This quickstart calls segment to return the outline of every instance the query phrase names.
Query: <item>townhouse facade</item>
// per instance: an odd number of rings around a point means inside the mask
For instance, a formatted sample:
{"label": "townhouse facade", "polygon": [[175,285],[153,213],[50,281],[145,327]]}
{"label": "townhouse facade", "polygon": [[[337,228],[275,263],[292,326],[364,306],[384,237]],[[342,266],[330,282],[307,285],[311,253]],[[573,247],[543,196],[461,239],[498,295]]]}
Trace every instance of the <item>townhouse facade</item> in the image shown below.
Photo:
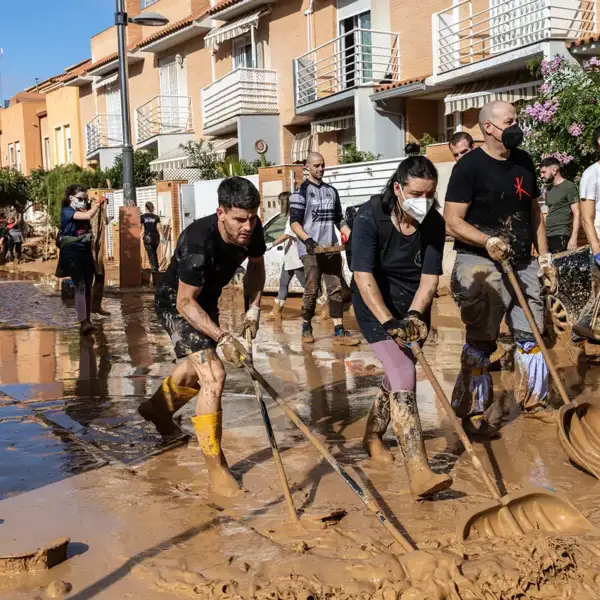
{"label": "townhouse facade", "polygon": [[[449,160],[445,142],[454,131],[469,131],[478,139],[477,111],[486,101],[497,97],[513,101],[533,99],[539,85],[529,67],[532,61],[559,54],[578,61],[600,52],[597,0],[127,0],[129,16],[146,11],[158,12],[170,20],[162,29],[129,25],[127,35],[130,104],[134,147],[158,150],[155,169],[175,171],[190,165],[181,145],[191,140],[205,139],[220,158],[232,155],[255,161],[261,152],[274,164],[301,163],[310,149],[319,150],[330,164],[337,164],[344,149],[351,145],[382,158],[402,157],[405,144],[429,134],[440,144],[431,148],[434,160]],[[111,27],[91,38],[89,58],[14,97],[8,109],[0,110],[0,158],[2,166],[19,166],[22,170],[71,162],[104,168],[112,164],[122,145],[121,110],[116,48],[116,28]]]}

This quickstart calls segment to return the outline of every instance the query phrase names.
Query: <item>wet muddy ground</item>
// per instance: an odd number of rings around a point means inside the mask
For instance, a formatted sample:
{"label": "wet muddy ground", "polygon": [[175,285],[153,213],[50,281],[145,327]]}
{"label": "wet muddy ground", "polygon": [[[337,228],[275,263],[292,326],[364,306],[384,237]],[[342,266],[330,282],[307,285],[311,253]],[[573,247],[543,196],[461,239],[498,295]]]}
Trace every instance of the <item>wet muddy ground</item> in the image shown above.
{"label": "wet muddy ground", "polygon": [[[79,339],[72,309],[61,302],[50,277],[0,275],[0,556],[28,552],[65,535],[71,538],[68,561],[45,572],[0,577],[0,599],[61,597],[60,580],[73,586],[67,598],[374,598],[387,600],[462,598],[600,598],[600,538],[592,534],[458,543],[455,529],[465,511],[489,499],[481,481],[436,402],[431,386],[419,372],[418,401],[432,467],[452,474],[454,486],[431,501],[414,503],[408,493],[406,475],[390,429],[386,438],[398,460],[385,469],[369,461],[360,444],[368,411],[379,382],[378,364],[365,343],[358,349],[333,349],[329,323],[316,325],[316,345],[306,350],[300,342],[297,300],[291,300],[282,329],[264,321],[255,348],[255,365],[420,551],[406,555],[274,404],[267,402],[297,508],[302,512],[302,528],[290,526],[251,383],[243,371],[229,370],[224,401],[224,449],[233,471],[248,493],[230,501],[208,493],[203,460],[196,442],[157,454],[158,437],[139,418],[135,409],[171,370],[174,355],[154,315],[151,293],[111,294],[104,303],[113,316],[100,319],[101,331],[89,339]],[[474,445],[477,453],[504,493],[538,485],[566,496],[596,526],[600,525],[600,483],[570,464],[557,441],[555,426],[517,416],[511,373],[494,373],[498,397],[507,415],[500,439]],[[424,351],[447,393],[452,390],[464,337],[454,304],[448,296],[437,299],[432,332]],[[563,347],[554,350],[569,396],[597,392],[599,367],[582,362],[576,365]],[[240,303],[234,292],[227,297],[225,318],[233,328],[239,325]],[[314,517],[338,508],[348,512],[339,524],[324,529]],[[182,424],[189,429],[192,404],[183,409]]]}

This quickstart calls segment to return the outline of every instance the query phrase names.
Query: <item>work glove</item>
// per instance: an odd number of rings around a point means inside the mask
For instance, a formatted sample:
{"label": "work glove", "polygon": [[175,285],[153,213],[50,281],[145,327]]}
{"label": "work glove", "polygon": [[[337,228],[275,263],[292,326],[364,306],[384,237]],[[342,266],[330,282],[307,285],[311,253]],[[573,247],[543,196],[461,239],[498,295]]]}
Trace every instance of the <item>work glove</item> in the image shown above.
{"label": "work glove", "polygon": [[490,237],[486,242],[485,247],[489,255],[492,260],[497,262],[501,262],[508,259],[511,255],[512,251],[510,247],[502,238],[498,237]]}
{"label": "work glove", "polygon": [[246,335],[246,331],[250,331],[253,340],[256,336],[259,328],[260,312],[260,307],[252,305],[248,310],[245,315],[243,323],[243,335],[245,340]]}
{"label": "work glove", "polygon": [[595,261],[598,266],[600,266],[600,252],[594,255],[594,257]]}
{"label": "work glove", "polygon": [[242,361],[248,357],[248,353],[244,346],[230,334],[225,334],[219,341],[217,347],[222,353],[225,360],[239,368],[243,367],[243,363]]}
{"label": "work glove", "polygon": [[391,319],[382,325],[389,336],[400,346],[404,346],[408,343],[425,341],[428,334],[428,329],[427,325],[423,320],[422,314],[415,310],[409,310],[405,317],[401,320],[395,319]]}
{"label": "work glove", "polygon": [[548,253],[539,254],[538,259],[539,270],[538,268],[538,277],[541,279],[542,285],[545,291],[550,294],[554,294],[557,290],[557,271],[553,264],[552,254],[548,252]]}
{"label": "work glove", "polygon": [[312,238],[307,238],[304,242],[305,245],[307,250],[307,254],[312,255],[314,255],[314,250],[318,247],[318,243]]}

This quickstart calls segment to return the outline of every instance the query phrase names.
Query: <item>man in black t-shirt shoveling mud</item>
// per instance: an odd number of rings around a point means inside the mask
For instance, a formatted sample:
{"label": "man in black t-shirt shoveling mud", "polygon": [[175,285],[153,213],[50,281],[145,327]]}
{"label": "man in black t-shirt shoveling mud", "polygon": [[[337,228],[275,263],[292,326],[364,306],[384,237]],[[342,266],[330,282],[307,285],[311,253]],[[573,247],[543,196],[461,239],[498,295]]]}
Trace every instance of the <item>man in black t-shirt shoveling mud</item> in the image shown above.
{"label": "man in black t-shirt shoveling mud", "polygon": [[[493,401],[492,379],[489,371],[490,357],[496,349],[501,321],[505,315],[516,344],[515,359],[520,375],[516,388],[520,405],[525,414],[549,415],[546,403],[548,392],[548,369],[525,316],[500,265],[501,261],[509,257],[539,329],[544,330],[544,304],[539,276],[551,291],[556,285],[556,274],[548,248],[545,228],[539,205],[539,192],[533,162],[528,154],[519,148],[524,134],[517,124],[515,107],[506,102],[492,101],[480,110],[479,125],[484,137],[484,144],[461,158],[453,168],[447,191],[444,215],[448,233],[455,238],[456,261],[452,275],[452,293],[460,308],[462,319],[466,326],[466,339],[461,358],[461,370],[454,389],[452,403],[457,415],[463,419],[468,430],[485,434],[494,432],[487,417]],[[532,255],[532,245],[536,246],[539,254],[537,261]]]}
{"label": "man in black t-shirt shoveling mud", "polygon": [[239,486],[229,470],[227,462],[221,449],[222,427],[221,399],[226,375],[224,367],[215,350],[220,349],[227,362],[241,366],[239,343],[219,325],[219,299],[223,289],[231,280],[242,263],[249,259],[244,282],[244,293],[249,303],[243,325],[244,334],[248,329],[255,338],[259,326],[260,302],[265,280],[264,254],[266,249],[262,225],[257,214],[260,202],[259,192],[252,183],[240,176],[223,180],[218,189],[217,213],[195,221],[182,232],[170,265],[158,283],[155,298],[155,306],[160,322],[169,335],[178,359],[185,359],[162,383],[154,395],[139,407],[140,415],[153,423],[166,441],[176,439],[183,434],[172,416],[198,393],[198,398],[192,423],[207,466],[211,489],[218,494],[229,496],[239,491]]}

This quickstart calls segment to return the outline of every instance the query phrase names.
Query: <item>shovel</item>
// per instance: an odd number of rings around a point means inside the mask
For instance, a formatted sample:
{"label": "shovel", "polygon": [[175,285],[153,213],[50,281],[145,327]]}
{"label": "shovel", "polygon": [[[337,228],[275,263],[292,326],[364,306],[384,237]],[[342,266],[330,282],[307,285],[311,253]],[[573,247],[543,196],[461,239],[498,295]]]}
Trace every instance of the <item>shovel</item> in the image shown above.
{"label": "shovel", "polygon": [[312,444],[374,515],[406,552],[411,552],[416,549],[413,545],[392,522],[390,522],[377,505],[335,459],[318,439],[314,435],[307,426],[293,410],[288,407],[286,403],[275,390],[254,367],[248,358],[248,352],[239,341],[237,345],[241,356],[243,366],[255,381],[259,383],[280,408]]}
{"label": "shovel", "polygon": [[525,299],[513,269],[508,261],[502,261],[502,267],[514,290],[520,305],[524,312],[561,398],[564,404],[558,412],[558,437],[564,451],[571,461],[596,477],[600,480],[600,408],[589,400],[581,399],[570,402],[565,389]]}
{"label": "shovel", "polygon": [[464,540],[471,538],[520,536],[533,531],[541,531],[552,534],[569,533],[584,533],[596,530],[593,526],[567,499],[545,489],[532,487],[502,496],[483,466],[453,409],[418,344],[409,342],[412,352],[428,378],[444,410],[493,500],[470,511],[459,522],[457,530],[457,538]]}

